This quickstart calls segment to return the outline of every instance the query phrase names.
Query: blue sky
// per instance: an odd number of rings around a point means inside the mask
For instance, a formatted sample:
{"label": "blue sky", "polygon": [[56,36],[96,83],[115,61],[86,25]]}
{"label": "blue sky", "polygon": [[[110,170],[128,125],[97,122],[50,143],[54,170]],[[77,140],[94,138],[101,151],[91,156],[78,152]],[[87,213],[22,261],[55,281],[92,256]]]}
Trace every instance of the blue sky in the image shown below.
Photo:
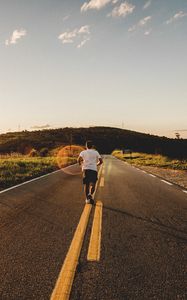
{"label": "blue sky", "polygon": [[[175,130],[187,130],[187,120],[186,116],[187,108],[187,0],[154,0],[150,1],[138,0],[94,0],[90,1],[34,0],[0,0],[0,129],[2,133],[8,130],[28,129],[48,124],[53,127],[102,125],[116,126],[143,132],[175,137]],[[187,131],[180,131],[181,136],[187,138]]]}

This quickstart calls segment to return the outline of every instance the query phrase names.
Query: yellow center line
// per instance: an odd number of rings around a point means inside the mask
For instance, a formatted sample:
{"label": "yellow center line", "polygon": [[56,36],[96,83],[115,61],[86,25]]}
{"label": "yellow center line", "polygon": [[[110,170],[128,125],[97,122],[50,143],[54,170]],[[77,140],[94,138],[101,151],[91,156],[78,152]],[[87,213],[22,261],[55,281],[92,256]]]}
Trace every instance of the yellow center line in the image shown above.
{"label": "yellow center line", "polygon": [[104,177],[101,177],[100,182],[100,187],[104,187]]}
{"label": "yellow center line", "polygon": [[[92,205],[88,204],[86,204],[83,211],[78,225],[69,249],[65,259],[54,289],[51,296],[50,300],[68,300],[70,296],[72,286],[80,254],[85,234],[87,226]],[[100,176],[102,169],[102,165],[98,173],[98,178],[100,178]],[[93,196],[95,196],[98,184],[99,179],[97,182],[95,191]]]}
{"label": "yellow center line", "polygon": [[91,234],[90,240],[87,257],[87,260],[92,261],[99,261],[100,259],[101,240],[101,236],[102,220],[102,209],[103,205],[101,201],[97,201],[95,210],[94,217]]}
{"label": "yellow center line", "polygon": [[85,206],[78,225],[71,244],[63,265],[56,283],[55,287],[51,296],[51,300],[68,300],[70,295],[71,290],[79,257],[82,246],[87,225],[91,209],[92,206],[90,204],[86,204]]}

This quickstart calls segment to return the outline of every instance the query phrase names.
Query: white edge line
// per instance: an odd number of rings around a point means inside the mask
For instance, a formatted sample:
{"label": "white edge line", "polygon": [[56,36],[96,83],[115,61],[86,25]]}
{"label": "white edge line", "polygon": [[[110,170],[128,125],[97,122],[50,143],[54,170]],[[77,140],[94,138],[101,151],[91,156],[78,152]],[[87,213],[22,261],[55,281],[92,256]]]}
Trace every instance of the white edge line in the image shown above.
{"label": "white edge line", "polygon": [[152,177],[156,177],[156,176],[152,174],[147,174],[150,175]]}
{"label": "white edge line", "polygon": [[173,184],[167,181],[163,180],[160,180],[163,182],[169,185],[173,185]]}
{"label": "white edge line", "polygon": [[[142,171],[143,173],[147,173],[149,175],[153,177],[157,177],[155,175],[148,173],[145,171],[141,169],[136,168],[137,169]],[[169,185],[173,185],[173,184],[164,180],[160,180],[163,182]],[[187,193],[187,190],[181,190],[185,193]],[[133,165],[130,165],[132,168],[135,168]],[[127,162],[124,161],[125,163],[129,165]],[[118,158],[114,157],[115,158],[117,159]]]}
{"label": "white edge line", "polygon": [[60,170],[62,169],[58,170],[57,170],[53,172],[49,173],[46,174],[32,179],[19,184],[11,187],[4,190],[0,191],[0,194],[4,193],[8,191],[16,188],[29,183],[40,179],[44,177],[46,177],[52,174],[56,173],[63,170]]}
{"label": "white edge line", "polygon": [[[1,191],[0,190],[0,194],[2,194],[11,190],[19,187],[29,183],[40,179],[46,177],[50,175],[64,170],[65,169],[70,167],[74,165],[68,165],[70,166],[65,167],[65,168],[54,171],[43,175],[32,179],[19,184],[11,187]],[[77,164],[73,164],[75,165]]]}

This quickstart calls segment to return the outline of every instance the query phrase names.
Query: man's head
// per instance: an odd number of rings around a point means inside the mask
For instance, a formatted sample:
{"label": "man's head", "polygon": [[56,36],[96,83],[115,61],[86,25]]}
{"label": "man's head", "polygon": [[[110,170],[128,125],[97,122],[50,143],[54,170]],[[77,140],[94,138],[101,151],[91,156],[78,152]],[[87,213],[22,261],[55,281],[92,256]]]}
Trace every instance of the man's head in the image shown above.
{"label": "man's head", "polygon": [[93,144],[91,140],[88,140],[86,143],[86,147],[87,149],[91,149],[93,146]]}

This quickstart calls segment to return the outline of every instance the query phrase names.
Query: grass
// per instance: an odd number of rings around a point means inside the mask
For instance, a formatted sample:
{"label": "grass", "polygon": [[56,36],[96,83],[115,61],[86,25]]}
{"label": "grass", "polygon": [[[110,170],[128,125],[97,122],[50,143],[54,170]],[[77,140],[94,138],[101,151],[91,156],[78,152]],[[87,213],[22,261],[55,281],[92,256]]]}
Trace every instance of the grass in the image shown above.
{"label": "grass", "polygon": [[117,150],[113,151],[112,155],[116,157],[133,165],[140,166],[150,166],[164,168],[179,170],[187,170],[187,160],[181,161],[177,159],[171,159],[165,156],[153,154],[140,153],[134,152],[131,154],[124,154],[120,151],[122,150]]}
{"label": "grass", "polygon": [[56,170],[60,167],[64,167],[68,165],[72,164],[76,162],[76,157],[64,157],[60,160],[55,157],[31,157],[20,155],[15,154],[13,155],[6,155],[0,156],[0,190],[7,188],[20,183],[24,182],[28,180],[51,172]]}

